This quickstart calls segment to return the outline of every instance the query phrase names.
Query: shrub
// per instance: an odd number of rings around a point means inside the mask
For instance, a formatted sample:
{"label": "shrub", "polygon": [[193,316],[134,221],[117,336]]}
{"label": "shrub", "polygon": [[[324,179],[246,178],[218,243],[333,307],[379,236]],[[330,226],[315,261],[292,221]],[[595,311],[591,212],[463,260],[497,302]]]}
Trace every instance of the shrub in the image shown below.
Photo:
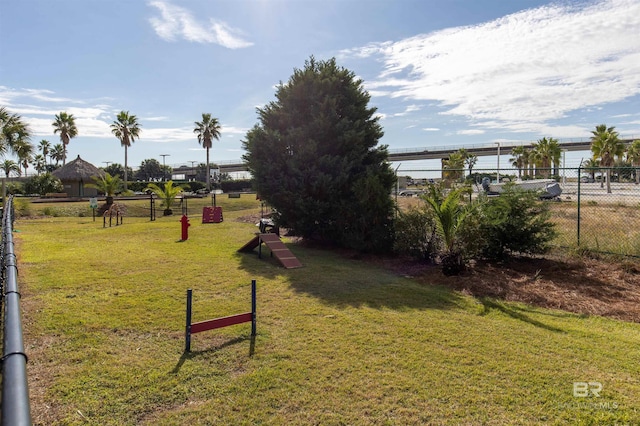
{"label": "shrub", "polygon": [[192,181],[188,183],[190,192],[195,192],[203,188],[206,188],[206,184],[202,182],[198,181]]}
{"label": "shrub", "polygon": [[247,189],[251,189],[253,184],[251,180],[247,179],[223,181],[219,183],[220,188],[225,192],[236,192],[241,191]]}
{"label": "shrub", "polygon": [[6,190],[7,194],[14,194],[12,195],[20,194],[24,194],[24,189],[23,191],[24,186],[21,182],[17,182],[13,181],[11,182],[7,182],[6,185]]}
{"label": "shrub", "polygon": [[424,209],[412,208],[405,212],[399,212],[395,226],[396,234],[395,232],[394,251],[399,254],[408,255],[419,259],[429,261],[435,259],[437,240],[434,218],[430,211]]}
{"label": "shrub", "polygon": [[482,254],[488,259],[501,259],[510,254],[539,254],[546,253],[550,248],[550,243],[556,236],[554,224],[549,221],[550,215],[548,204],[538,200],[536,193],[524,191],[514,187],[507,187],[499,197],[493,198],[484,203],[481,210],[480,229],[482,236]]}
{"label": "shrub", "polygon": [[24,198],[20,198],[14,197],[13,200],[14,213],[16,218],[28,216],[32,214],[31,206],[32,206],[29,200]]}
{"label": "shrub", "polygon": [[42,196],[48,193],[63,192],[64,188],[62,184],[59,179],[55,177],[50,173],[43,173],[43,174],[35,176],[27,180],[24,184],[24,192],[28,194],[38,194]]}
{"label": "shrub", "polygon": [[48,206],[43,209],[43,214],[46,216],[50,216],[57,217],[60,215],[58,210],[57,209],[53,207]]}

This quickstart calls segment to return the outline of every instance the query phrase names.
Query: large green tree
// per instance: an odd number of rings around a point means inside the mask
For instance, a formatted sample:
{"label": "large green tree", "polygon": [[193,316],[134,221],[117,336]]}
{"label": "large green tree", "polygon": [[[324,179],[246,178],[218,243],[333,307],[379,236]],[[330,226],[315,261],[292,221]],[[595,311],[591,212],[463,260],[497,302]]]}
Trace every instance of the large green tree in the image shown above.
{"label": "large green tree", "polygon": [[591,149],[594,159],[599,160],[601,166],[606,169],[606,175],[607,193],[611,193],[611,168],[615,163],[615,159],[623,156],[625,149],[624,144],[619,138],[618,133],[614,127],[608,127],[604,124],[596,126],[596,130],[592,131],[591,144]]}
{"label": "large green tree", "polygon": [[212,147],[212,143],[213,139],[219,140],[221,127],[217,118],[212,117],[210,113],[202,113],[202,122],[194,122],[195,126],[194,131],[197,135],[198,142],[206,149],[206,165],[207,169],[206,178],[206,186],[207,190],[211,190],[210,175],[210,165],[209,152]]}
{"label": "large green tree", "polygon": [[127,192],[128,170],[128,149],[135,140],[135,139],[139,138],[140,128],[140,124],[139,124],[136,116],[131,114],[127,111],[121,111],[117,116],[115,121],[111,125],[112,132],[120,141],[125,150],[124,173],[124,191]]}
{"label": "large green tree", "polygon": [[164,170],[162,165],[158,160],[154,159],[144,159],[141,163],[136,173],[136,179],[144,181],[149,181],[153,179],[164,179],[166,170]]}
{"label": "large green tree", "polygon": [[259,123],[249,131],[243,144],[246,151],[244,158],[253,174],[257,191],[275,210],[275,219],[278,225],[288,228],[295,234],[307,238],[313,238],[364,251],[383,251],[391,248],[394,204],[389,194],[395,183],[394,173],[387,161],[387,146],[377,145],[383,134],[375,108],[367,106],[371,97],[363,88],[362,82],[350,71],[337,65],[335,59],[318,61],[312,57],[306,61],[303,69],[296,69],[286,84],[281,83],[276,89],[276,100],[258,109]]}
{"label": "large green tree", "polygon": [[60,139],[65,149],[64,154],[62,161],[64,166],[66,163],[66,148],[72,138],[76,137],[78,133],[77,127],[75,123],[75,117],[71,114],[66,113],[68,112],[61,112],[57,115],[55,115],[55,119],[52,125],[54,128],[54,134],[59,133]]}

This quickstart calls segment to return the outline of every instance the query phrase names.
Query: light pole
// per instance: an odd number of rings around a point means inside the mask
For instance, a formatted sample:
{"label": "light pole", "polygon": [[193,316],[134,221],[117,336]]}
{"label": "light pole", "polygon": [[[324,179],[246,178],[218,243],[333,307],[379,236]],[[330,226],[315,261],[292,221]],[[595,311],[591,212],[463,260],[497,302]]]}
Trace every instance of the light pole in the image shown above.
{"label": "light pole", "polygon": [[196,169],[195,168],[195,164],[199,162],[197,161],[192,161],[190,160],[191,165],[193,174],[193,181],[196,181],[197,173]]}
{"label": "light pole", "polygon": [[500,183],[500,142],[495,142],[497,145],[497,183]]}
{"label": "light pole", "polygon": [[565,163],[566,159],[566,154],[567,150],[565,149],[562,150],[562,154],[563,166],[562,164],[563,169],[563,173],[562,177],[563,185],[564,187],[566,184],[566,167]]}
{"label": "light pole", "polygon": [[104,161],[103,163],[107,164],[106,165],[105,169],[106,168],[110,167],[109,166],[109,164],[113,163],[110,161]]}
{"label": "light pole", "polygon": [[166,181],[166,170],[165,157],[170,156],[169,154],[162,154],[159,156],[163,157],[163,181],[167,182]]}

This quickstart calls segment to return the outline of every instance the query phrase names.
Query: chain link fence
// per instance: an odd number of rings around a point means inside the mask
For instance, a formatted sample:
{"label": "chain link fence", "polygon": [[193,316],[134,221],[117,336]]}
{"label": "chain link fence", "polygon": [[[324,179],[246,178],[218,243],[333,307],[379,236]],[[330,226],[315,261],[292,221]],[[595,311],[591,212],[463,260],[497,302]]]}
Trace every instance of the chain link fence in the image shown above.
{"label": "chain link fence", "polygon": [[640,168],[623,167],[611,168],[568,168],[525,170],[518,171],[514,169],[503,170],[491,169],[473,169],[471,174],[466,170],[447,170],[435,169],[431,170],[401,169],[397,171],[398,181],[397,195],[400,206],[416,204],[405,199],[415,197],[425,191],[430,184],[440,184],[447,188],[465,183],[471,184],[473,191],[472,198],[489,191],[490,196],[498,196],[501,185],[497,184],[498,176],[503,187],[508,182],[513,182],[524,189],[545,191],[546,183],[556,183],[561,192],[558,196],[550,195],[544,201],[550,204],[551,219],[557,226],[558,236],[555,241],[555,245],[562,248],[575,248],[596,252],[640,257]]}

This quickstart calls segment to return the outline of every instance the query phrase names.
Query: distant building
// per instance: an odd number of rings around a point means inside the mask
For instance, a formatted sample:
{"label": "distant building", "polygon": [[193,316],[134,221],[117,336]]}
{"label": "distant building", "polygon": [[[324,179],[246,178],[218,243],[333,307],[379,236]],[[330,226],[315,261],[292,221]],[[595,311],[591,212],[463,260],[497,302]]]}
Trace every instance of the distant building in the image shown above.
{"label": "distant building", "polygon": [[93,188],[86,188],[85,184],[94,183],[93,176],[104,176],[104,172],[90,163],[81,159],[79,155],[76,159],[67,163],[60,168],[51,173],[60,180],[64,187],[64,192],[70,197],[94,197],[98,195],[98,191]]}

